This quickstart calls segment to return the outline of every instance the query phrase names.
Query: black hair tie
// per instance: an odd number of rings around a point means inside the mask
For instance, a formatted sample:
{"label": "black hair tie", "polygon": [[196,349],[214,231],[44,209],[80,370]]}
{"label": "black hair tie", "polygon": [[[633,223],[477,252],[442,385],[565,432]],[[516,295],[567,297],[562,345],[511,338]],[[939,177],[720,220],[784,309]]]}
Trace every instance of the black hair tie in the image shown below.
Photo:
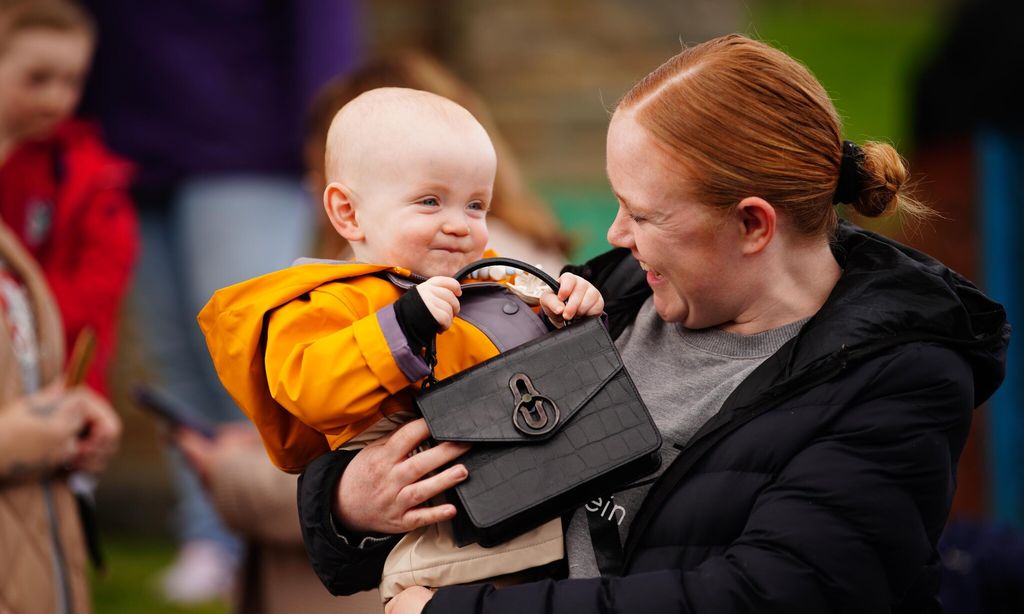
{"label": "black hair tie", "polygon": [[865,180],[863,166],[864,153],[862,148],[851,140],[843,141],[838,183],[833,198],[833,204],[854,204],[858,199]]}

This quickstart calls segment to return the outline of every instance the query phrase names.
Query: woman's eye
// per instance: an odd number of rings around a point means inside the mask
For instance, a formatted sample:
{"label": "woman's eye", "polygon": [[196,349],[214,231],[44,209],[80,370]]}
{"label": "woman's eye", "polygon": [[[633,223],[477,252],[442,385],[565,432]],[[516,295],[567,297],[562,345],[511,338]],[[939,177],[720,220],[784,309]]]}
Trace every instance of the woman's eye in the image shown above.
{"label": "woman's eye", "polygon": [[634,223],[639,223],[643,222],[645,218],[642,217],[634,214],[630,214],[629,218],[630,217]]}
{"label": "woman's eye", "polygon": [[439,206],[439,202],[437,198],[432,197],[428,197],[421,200],[419,204],[430,207],[434,207]]}

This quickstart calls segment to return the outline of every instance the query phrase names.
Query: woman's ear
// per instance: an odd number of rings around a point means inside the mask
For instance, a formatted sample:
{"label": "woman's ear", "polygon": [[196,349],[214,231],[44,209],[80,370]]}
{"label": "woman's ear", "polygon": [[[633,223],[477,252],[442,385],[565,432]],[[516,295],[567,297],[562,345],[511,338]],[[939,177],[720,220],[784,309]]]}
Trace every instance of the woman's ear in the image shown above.
{"label": "woman's ear", "polygon": [[776,230],[777,214],[773,206],[761,197],[745,197],[737,206],[735,211],[738,217],[742,250],[745,255],[750,255],[761,253],[770,243]]}
{"label": "woman's ear", "polygon": [[323,197],[325,210],[328,218],[339,235],[350,242],[355,242],[363,240],[365,236],[359,225],[351,193],[346,186],[333,181],[326,186]]}

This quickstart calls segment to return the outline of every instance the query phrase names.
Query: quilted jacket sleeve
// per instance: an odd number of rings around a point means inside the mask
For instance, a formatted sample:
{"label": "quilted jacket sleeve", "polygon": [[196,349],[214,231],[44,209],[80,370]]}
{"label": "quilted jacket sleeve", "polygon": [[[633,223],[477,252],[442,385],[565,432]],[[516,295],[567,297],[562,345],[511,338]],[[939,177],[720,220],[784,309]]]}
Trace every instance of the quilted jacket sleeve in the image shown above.
{"label": "quilted jacket sleeve", "polygon": [[[496,590],[488,585],[443,588],[436,593],[424,612],[507,614],[534,612],[567,614],[672,612],[717,614],[740,613],[937,611],[937,604],[900,604],[901,599],[920,578],[934,576],[921,572],[936,564],[934,548],[938,530],[947,514],[954,485],[953,476],[974,407],[972,376],[968,364],[950,349],[918,345],[880,359],[872,381],[854,399],[844,402],[833,424],[825,425],[784,467],[773,482],[756,497],[743,530],[726,551],[689,570],[667,569],[612,578],[548,581]],[[671,520],[666,513],[654,519],[670,532]],[[659,546],[641,541],[641,548]],[[727,437],[717,445],[730,445]]]}
{"label": "quilted jacket sleeve", "polygon": [[349,595],[365,590],[376,588],[380,582],[385,560],[401,536],[397,535],[377,538],[353,533],[338,533],[343,528],[335,526],[331,519],[332,504],[342,474],[357,452],[344,450],[337,450],[320,456],[307,467],[298,482],[298,499],[299,517],[304,545],[314,570],[326,588],[334,595]]}

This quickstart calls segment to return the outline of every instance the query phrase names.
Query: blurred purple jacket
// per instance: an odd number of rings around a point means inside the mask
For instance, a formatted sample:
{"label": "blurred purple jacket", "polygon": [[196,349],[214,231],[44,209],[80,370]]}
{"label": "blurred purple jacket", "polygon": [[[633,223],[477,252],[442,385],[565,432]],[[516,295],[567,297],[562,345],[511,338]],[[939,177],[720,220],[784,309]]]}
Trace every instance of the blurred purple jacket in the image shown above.
{"label": "blurred purple jacket", "polygon": [[99,119],[107,142],[116,151],[136,161],[140,168],[139,187],[163,189],[182,179],[198,174],[247,172],[297,174],[301,168],[302,117],[316,90],[332,77],[348,71],[356,61],[360,45],[357,0],[148,0],[142,3],[129,0],[86,0],[85,4],[98,21],[99,43],[81,112]]}

